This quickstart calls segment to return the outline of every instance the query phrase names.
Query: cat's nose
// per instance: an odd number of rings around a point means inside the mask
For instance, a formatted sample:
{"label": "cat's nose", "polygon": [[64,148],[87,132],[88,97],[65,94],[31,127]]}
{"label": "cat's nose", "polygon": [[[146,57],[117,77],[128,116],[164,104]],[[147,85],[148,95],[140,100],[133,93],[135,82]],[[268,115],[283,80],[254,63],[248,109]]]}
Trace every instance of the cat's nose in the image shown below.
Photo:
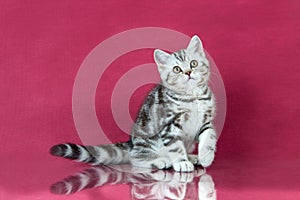
{"label": "cat's nose", "polygon": [[188,71],[184,73],[187,75],[190,76],[191,72],[192,71]]}

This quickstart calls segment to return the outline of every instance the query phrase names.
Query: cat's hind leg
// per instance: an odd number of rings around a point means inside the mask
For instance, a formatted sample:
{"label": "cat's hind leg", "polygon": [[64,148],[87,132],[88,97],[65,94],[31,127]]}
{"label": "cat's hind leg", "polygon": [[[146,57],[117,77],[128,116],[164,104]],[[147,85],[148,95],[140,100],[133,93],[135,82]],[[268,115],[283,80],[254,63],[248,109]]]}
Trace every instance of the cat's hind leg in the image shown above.
{"label": "cat's hind leg", "polygon": [[182,172],[189,172],[194,171],[194,165],[189,161],[187,151],[182,138],[184,138],[185,133],[184,133],[179,125],[175,123],[171,123],[166,125],[156,137],[151,138],[135,137],[133,140],[133,148],[130,153],[130,158],[132,165],[138,166],[142,167],[163,169],[168,168],[172,166],[175,171]]}
{"label": "cat's hind leg", "polygon": [[138,146],[135,146],[130,153],[130,163],[134,166],[144,168],[166,169],[170,168],[172,165],[171,160],[167,157],[162,154],[162,151],[160,151],[160,152],[151,148],[147,148]]}
{"label": "cat's hind leg", "polygon": [[168,154],[168,155],[171,160],[173,167],[174,170],[180,172],[190,172],[194,171],[194,164],[189,160],[187,152],[185,147],[182,141],[181,140],[177,140],[177,141],[167,146]]}
{"label": "cat's hind leg", "polygon": [[173,167],[174,170],[180,172],[189,172],[194,171],[194,164],[189,161],[186,150],[182,141],[178,140],[160,148],[153,146],[145,148],[145,146],[141,147],[137,145],[133,147],[132,151],[130,153],[130,161],[132,165],[139,167],[148,168],[165,169]]}

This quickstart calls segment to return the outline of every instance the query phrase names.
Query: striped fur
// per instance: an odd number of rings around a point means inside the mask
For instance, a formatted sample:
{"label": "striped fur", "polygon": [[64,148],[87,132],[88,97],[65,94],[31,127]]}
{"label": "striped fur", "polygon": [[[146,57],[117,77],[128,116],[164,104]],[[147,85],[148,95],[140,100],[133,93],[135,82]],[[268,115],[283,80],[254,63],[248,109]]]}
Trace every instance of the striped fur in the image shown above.
{"label": "striped fur", "polygon": [[194,199],[209,200],[215,200],[216,194],[214,183],[210,175],[206,174],[204,169],[196,169],[195,172],[185,173],[175,173],[169,170],[162,170],[150,171],[142,173],[136,173],[120,171],[106,166],[100,166],[87,169],[74,175],[68,177],[51,185],[50,190],[52,193],[62,195],[69,195],[83,190],[102,187],[103,186],[111,186],[121,184],[126,184],[131,186],[131,199]]}
{"label": "striped fur", "polygon": [[129,156],[128,152],[132,149],[132,145],[130,141],[125,143],[120,143],[108,145],[94,146],[86,146],[68,143],[64,144],[55,145],[50,149],[50,153],[55,156],[63,157],[80,162],[84,162],[93,165],[106,164],[104,165],[114,164],[118,164],[129,163]]}
{"label": "striped fur", "polygon": [[[87,146],[72,144],[62,144],[52,147],[50,151],[52,155],[68,158],[76,161],[89,163],[95,165],[121,164],[128,163],[139,167],[163,169],[172,168],[176,171],[189,172],[194,170],[194,165],[201,165],[205,167],[209,166],[213,162],[217,138],[212,122],[215,112],[214,96],[208,86],[209,74],[210,74],[209,63],[205,55],[200,39],[195,35],[191,40],[187,48],[170,54],[158,49],[154,51],[154,58],[161,76],[162,82],[151,91],[142,106],[131,131],[131,139],[127,142],[109,145],[93,146]],[[198,142],[198,155],[190,155],[195,142]]]}

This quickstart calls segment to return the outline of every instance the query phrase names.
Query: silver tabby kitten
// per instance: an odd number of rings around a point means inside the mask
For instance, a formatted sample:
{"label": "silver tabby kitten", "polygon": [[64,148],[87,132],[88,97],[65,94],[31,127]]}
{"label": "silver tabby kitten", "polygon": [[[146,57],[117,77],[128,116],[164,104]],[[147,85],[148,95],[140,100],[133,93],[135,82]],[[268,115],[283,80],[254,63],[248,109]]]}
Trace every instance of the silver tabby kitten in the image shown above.
{"label": "silver tabby kitten", "polygon": [[[189,172],[194,170],[194,165],[209,166],[213,162],[217,139],[215,130],[212,123],[215,112],[215,106],[214,97],[208,86],[208,82],[210,73],[209,63],[207,59],[201,42],[198,36],[193,36],[187,48],[170,54],[158,49],[154,50],[154,58],[160,74],[162,82],[153,89],[149,94],[141,108],[131,132],[131,136],[129,141],[122,143],[94,146],[87,146],[72,144],[61,144],[53,146],[50,151],[52,155],[63,157],[82,162],[89,163],[93,165],[123,164],[128,163],[138,167],[164,169],[172,167],[176,171]],[[198,142],[198,155],[187,154],[193,151],[195,142]]]}

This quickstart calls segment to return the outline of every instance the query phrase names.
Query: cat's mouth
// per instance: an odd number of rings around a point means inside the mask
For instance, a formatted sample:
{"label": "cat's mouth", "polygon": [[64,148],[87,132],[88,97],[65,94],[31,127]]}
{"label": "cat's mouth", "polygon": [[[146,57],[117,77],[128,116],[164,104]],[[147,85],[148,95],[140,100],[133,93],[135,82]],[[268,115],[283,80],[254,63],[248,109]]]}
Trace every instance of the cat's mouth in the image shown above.
{"label": "cat's mouth", "polygon": [[194,80],[196,79],[194,78],[190,76],[189,76],[187,81]]}

